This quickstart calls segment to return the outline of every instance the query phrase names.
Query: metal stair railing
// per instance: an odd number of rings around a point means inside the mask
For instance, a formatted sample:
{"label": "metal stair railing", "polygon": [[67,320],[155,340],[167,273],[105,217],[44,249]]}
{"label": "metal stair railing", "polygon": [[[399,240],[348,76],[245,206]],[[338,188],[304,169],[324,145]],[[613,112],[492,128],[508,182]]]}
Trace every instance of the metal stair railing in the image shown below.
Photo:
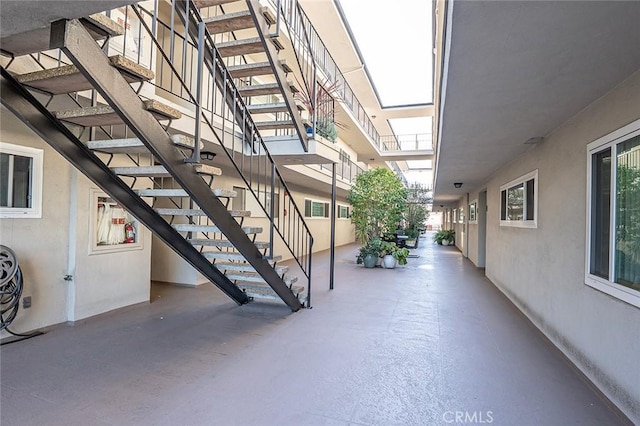
{"label": "metal stair railing", "polygon": [[28,91],[15,80],[5,68],[1,68],[2,104],[20,119],[67,160],[108,194],[122,205],[157,236],[171,247],[182,257],[207,277],[225,293],[239,304],[247,303],[248,297],[211,263],[206,259],[129,186],[119,178],[82,142],[43,105]]}
{"label": "metal stair railing", "polygon": [[306,14],[299,4],[297,0],[274,0],[279,3],[283,15],[288,16],[287,22],[294,23],[289,29],[292,38],[308,39],[308,44],[312,51],[311,55],[314,59],[316,66],[321,69],[327,79],[326,83],[335,89],[342,101],[354,115],[364,130],[369,136],[374,143],[376,147],[380,148],[380,136],[376,129],[352,90],[320,37]]}
{"label": "metal stair railing", "polygon": [[[313,238],[301,211],[292,198],[291,193],[268,150],[244,102],[193,3],[172,0],[172,6],[178,8],[178,15],[185,13],[183,28],[177,27],[174,22],[163,23],[156,13],[145,8],[144,3],[128,7],[140,23],[138,31],[151,39],[152,49],[159,56],[149,62],[157,62],[162,73],[155,83],[157,87],[188,102],[195,109],[194,132],[195,142],[194,159],[198,159],[201,134],[200,124],[204,124],[213,134],[238,173],[268,219],[270,239],[269,257],[273,257],[273,248],[275,233],[281,239],[307,279],[307,306],[310,306],[311,265]],[[178,53],[175,40],[168,45],[175,47],[166,52],[166,41],[158,38],[159,33],[176,39],[182,47]],[[276,203],[271,202],[277,194],[284,194],[285,202],[281,212],[275,213]],[[172,86],[173,82],[177,82],[178,90]],[[128,29],[125,24],[125,36]]]}

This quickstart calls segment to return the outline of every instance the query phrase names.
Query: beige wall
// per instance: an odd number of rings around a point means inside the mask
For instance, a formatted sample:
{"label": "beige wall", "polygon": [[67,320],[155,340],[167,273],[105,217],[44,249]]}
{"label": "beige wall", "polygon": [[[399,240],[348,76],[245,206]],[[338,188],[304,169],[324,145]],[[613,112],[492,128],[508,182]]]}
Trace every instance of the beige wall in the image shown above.
{"label": "beige wall", "polygon": [[[157,238],[153,237],[153,245],[151,267],[151,280],[176,283],[186,285],[199,285],[209,281],[204,277]],[[313,252],[330,249],[330,218],[304,218],[314,239]],[[251,195],[247,191],[247,209],[252,211],[252,217],[244,219],[243,226],[257,226],[263,228],[263,232],[257,236],[256,241],[268,241],[269,231],[269,223],[255,201],[250,200]],[[336,247],[354,242],[354,228],[349,219],[336,219]],[[304,199],[309,198],[319,201],[330,203],[330,194],[319,195],[292,189],[292,196],[301,213],[304,214]],[[216,177],[213,187],[231,189],[235,186],[245,187],[243,181],[223,172],[223,176]],[[282,260],[287,260],[293,257],[282,241],[278,239],[276,233],[276,241],[274,249],[275,254],[282,256]],[[280,217],[284,218],[284,209],[287,203],[284,194],[280,194]],[[338,198],[337,204],[349,205],[345,199]]]}
{"label": "beige wall", "polygon": [[[20,309],[11,327],[15,331],[26,331],[68,321],[74,321],[124,306],[149,300],[150,282],[149,272],[150,266],[151,240],[147,230],[140,226],[141,235],[144,241],[143,248],[139,250],[116,253],[89,254],[90,212],[89,208],[90,202],[89,189],[97,187],[75,169],[61,156],[10,113],[3,110],[0,126],[0,140],[8,143],[44,149],[42,219],[0,219],[0,243],[9,247],[16,252],[24,277],[24,288],[22,296],[32,296],[32,308]],[[65,275],[73,275],[72,281],[64,281]]]}
{"label": "beige wall", "polygon": [[[640,71],[546,137],[543,143],[530,149],[526,154],[501,169],[487,182],[488,198],[486,274],[597,386],[635,421],[640,421],[640,369],[637,364],[640,351],[640,309],[593,289],[584,283],[585,258],[587,163],[586,147],[588,143],[640,118]],[[500,186],[538,168],[538,229],[499,227]],[[470,241],[477,241],[478,227],[470,226]],[[470,260],[477,262],[474,251],[470,249]],[[470,193],[470,199],[478,198],[478,191]]]}

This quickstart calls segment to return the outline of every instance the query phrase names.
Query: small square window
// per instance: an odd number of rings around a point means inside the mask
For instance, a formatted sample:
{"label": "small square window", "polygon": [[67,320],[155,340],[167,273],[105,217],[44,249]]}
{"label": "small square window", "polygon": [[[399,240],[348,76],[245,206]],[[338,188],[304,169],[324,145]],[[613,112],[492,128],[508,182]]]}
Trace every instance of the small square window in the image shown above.
{"label": "small square window", "polygon": [[506,226],[530,228],[537,228],[537,187],[538,171],[536,170],[500,187],[500,226]]}
{"label": "small square window", "polygon": [[42,218],[43,156],[43,150],[0,142],[0,218]]}

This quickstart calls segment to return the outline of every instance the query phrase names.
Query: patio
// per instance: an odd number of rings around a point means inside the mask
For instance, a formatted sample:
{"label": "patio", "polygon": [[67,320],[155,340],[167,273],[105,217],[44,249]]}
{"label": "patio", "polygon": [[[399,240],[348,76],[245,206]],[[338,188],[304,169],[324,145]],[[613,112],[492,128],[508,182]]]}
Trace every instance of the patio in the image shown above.
{"label": "patio", "polygon": [[355,264],[356,244],[337,249],[335,290],[328,291],[328,251],[314,256],[313,308],[292,314],[284,304],[257,302],[239,308],[212,286],[190,288],[154,283],[150,303],[119,310],[69,326],[56,326],[40,337],[1,347],[1,424],[6,425],[200,425],[424,425],[466,423],[491,423],[501,425],[609,425],[626,423],[545,338],[456,248],[432,245],[427,234],[407,266],[394,270],[369,270]]}

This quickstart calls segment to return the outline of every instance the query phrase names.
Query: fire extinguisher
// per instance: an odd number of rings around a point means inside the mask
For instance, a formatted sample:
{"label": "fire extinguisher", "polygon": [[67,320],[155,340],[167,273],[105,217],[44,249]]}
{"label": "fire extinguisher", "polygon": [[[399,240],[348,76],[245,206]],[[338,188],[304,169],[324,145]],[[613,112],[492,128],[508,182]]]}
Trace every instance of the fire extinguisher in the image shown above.
{"label": "fire extinguisher", "polygon": [[132,222],[129,222],[124,225],[125,230],[125,239],[124,243],[134,243],[135,241],[135,227],[134,229]]}

